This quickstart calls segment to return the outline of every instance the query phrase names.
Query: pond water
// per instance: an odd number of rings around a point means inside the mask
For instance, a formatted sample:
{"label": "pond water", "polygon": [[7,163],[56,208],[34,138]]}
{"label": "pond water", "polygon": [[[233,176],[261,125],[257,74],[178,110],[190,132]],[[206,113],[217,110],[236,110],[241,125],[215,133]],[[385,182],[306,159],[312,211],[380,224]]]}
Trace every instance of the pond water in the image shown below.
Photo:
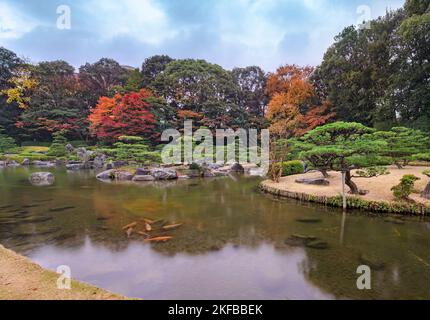
{"label": "pond water", "polygon": [[[250,177],[228,177],[212,179],[139,184],[102,183],[96,180],[94,172],[69,172],[59,169],[50,170],[56,175],[55,185],[48,187],[34,187],[28,181],[29,174],[39,169],[18,168],[14,169],[0,169],[0,244],[27,256],[44,267],[54,270],[61,265],[70,265],[73,278],[128,296],[149,299],[425,299],[430,299],[430,223],[423,219],[409,218],[402,221],[353,212],[345,216],[339,210],[287,200],[282,200],[260,193],[257,187],[260,179]],[[145,228],[143,219],[162,220],[167,224],[182,223],[181,227],[163,232],[154,227],[150,232],[151,236],[173,236],[171,240],[163,243],[145,242],[143,235],[137,233]],[[357,290],[357,266],[366,264],[372,267],[372,290]],[[133,222],[138,222],[135,232],[128,236],[121,228]]]}

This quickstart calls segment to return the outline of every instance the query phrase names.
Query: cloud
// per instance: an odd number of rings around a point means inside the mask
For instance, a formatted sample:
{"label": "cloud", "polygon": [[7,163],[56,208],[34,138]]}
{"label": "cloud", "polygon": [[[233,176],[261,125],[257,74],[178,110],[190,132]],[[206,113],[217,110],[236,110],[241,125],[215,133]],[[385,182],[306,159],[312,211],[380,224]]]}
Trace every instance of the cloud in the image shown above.
{"label": "cloud", "polygon": [[[115,0],[47,0],[40,2],[21,0],[3,0],[0,4],[0,43],[22,55],[30,56],[33,61],[63,59],[78,67],[86,62],[92,62],[104,57],[111,57],[123,64],[139,66],[146,57],[155,54],[167,54],[175,58],[201,58],[228,68],[258,65],[269,71],[276,69],[279,65],[289,63],[316,65],[320,63],[324,53],[335,37],[345,27],[357,23],[360,16],[356,9],[366,2],[362,0],[213,0],[124,0],[120,2]],[[384,14],[387,7],[394,9],[403,6],[404,0],[367,0],[372,19]],[[72,15],[72,30],[60,30],[56,28],[56,8],[62,4],[70,5]]]}
{"label": "cloud", "polygon": [[9,5],[5,2],[0,2],[0,40],[15,39],[19,38],[26,33],[30,32],[34,28],[37,26],[38,22],[33,19],[22,14],[12,6]]}
{"label": "cloud", "polygon": [[90,0],[83,3],[80,7],[83,13],[92,17],[91,24],[94,31],[98,33],[101,38],[107,41],[118,36],[130,36],[143,43],[158,45],[174,37],[178,33],[169,24],[167,15],[157,5],[153,0],[124,0],[120,1],[114,0],[104,0],[101,6],[100,1],[94,0]]}

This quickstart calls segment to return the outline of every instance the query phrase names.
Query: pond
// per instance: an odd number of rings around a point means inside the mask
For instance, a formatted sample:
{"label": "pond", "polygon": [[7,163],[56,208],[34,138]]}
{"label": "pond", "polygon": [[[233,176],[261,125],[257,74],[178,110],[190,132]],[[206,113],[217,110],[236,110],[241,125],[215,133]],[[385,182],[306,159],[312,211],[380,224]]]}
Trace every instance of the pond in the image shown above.
{"label": "pond", "polygon": [[[148,299],[410,299],[430,299],[430,223],[423,218],[389,219],[352,211],[346,216],[336,209],[279,199],[260,193],[258,189],[259,178],[234,176],[212,179],[137,184],[102,183],[95,179],[95,173],[90,171],[70,172],[60,169],[51,169],[56,177],[55,185],[48,187],[34,187],[28,181],[29,173],[41,170],[22,168],[0,170],[0,244],[27,256],[44,267],[53,270],[62,265],[69,265],[74,278],[126,296]],[[172,236],[168,242],[146,242],[137,227],[134,233],[127,235],[122,227],[133,222],[142,223],[143,219],[163,220],[165,224],[182,223],[180,227],[165,231],[150,230],[151,236]],[[357,290],[357,266],[367,263],[372,269],[372,290]]]}

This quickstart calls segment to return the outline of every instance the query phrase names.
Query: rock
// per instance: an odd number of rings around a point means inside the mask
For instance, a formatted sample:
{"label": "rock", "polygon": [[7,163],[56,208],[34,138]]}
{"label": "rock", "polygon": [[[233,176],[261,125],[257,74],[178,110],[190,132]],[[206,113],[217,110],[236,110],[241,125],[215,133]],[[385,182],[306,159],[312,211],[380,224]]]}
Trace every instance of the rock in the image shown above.
{"label": "rock", "polygon": [[365,265],[369,266],[371,269],[376,270],[380,270],[384,268],[385,266],[384,262],[380,261],[375,257],[367,254],[361,254],[359,258],[360,262]]}
{"label": "rock", "polygon": [[392,217],[388,217],[383,220],[386,222],[391,223],[399,225],[401,225],[405,224],[405,221],[402,220],[398,218]]}
{"label": "rock", "polygon": [[58,159],[56,160],[55,161],[55,165],[58,166],[63,166],[67,163],[63,160]]}
{"label": "rock", "polygon": [[151,175],[157,180],[172,180],[177,179],[177,174],[175,170],[164,168],[159,168],[155,169],[152,169],[151,171]]}
{"label": "rock", "polygon": [[303,178],[301,179],[296,179],[295,182],[301,184],[316,185],[327,186],[331,183],[329,181],[323,178]]}
{"label": "rock", "polygon": [[320,240],[314,240],[312,241],[306,242],[305,246],[309,248],[318,249],[327,249],[328,247],[328,243]]}
{"label": "rock", "polygon": [[313,236],[301,235],[297,234],[293,234],[292,236],[284,241],[285,244],[291,246],[305,246],[307,243],[318,240],[317,239],[317,238]]}
{"label": "rock", "polygon": [[248,164],[243,164],[242,167],[244,168],[244,172],[248,174],[249,174],[251,170],[255,170],[260,168],[255,164],[251,163],[246,163]]}
{"label": "rock", "polygon": [[26,158],[22,161],[21,165],[24,166],[29,166],[30,164],[30,160],[27,158]]}
{"label": "rock", "polygon": [[0,167],[5,167],[6,164],[5,161],[0,161]]}
{"label": "rock", "polygon": [[33,165],[37,167],[41,167],[48,168],[55,167],[55,163],[47,161],[35,161],[34,160]]}
{"label": "rock", "polygon": [[110,162],[106,164],[105,168],[107,169],[105,170],[110,170],[114,168],[114,165],[112,161],[110,161]]}
{"label": "rock", "polygon": [[131,181],[133,178],[133,174],[125,170],[120,170],[110,169],[112,170],[107,170],[100,173],[96,176],[97,179],[102,180],[110,180],[127,181]]}
{"label": "rock", "polygon": [[137,182],[144,182],[149,181],[153,181],[156,179],[151,175],[135,175],[132,179],[132,181]]}
{"label": "rock", "polygon": [[234,163],[230,168],[230,172],[238,173],[242,173],[242,175],[245,171],[245,170],[242,165],[241,165],[238,163]]}
{"label": "rock", "polygon": [[219,162],[217,163],[212,163],[206,164],[206,167],[212,170],[216,170],[222,168],[224,165],[224,163]]}
{"label": "rock", "polygon": [[180,174],[183,175],[185,175],[191,178],[200,178],[202,176],[202,172],[201,174],[200,170],[192,169],[187,169],[183,170],[180,170]]}
{"label": "rock", "polygon": [[127,166],[129,163],[126,161],[114,161],[113,164],[114,168],[119,168],[125,166]]}
{"label": "rock", "polygon": [[208,169],[205,169],[203,172],[203,177],[207,178],[214,177],[215,177],[215,175],[212,170]]}
{"label": "rock", "polygon": [[224,171],[217,170],[213,170],[212,173],[215,177],[226,176],[228,175],[228,173]]}
{"label": "rock", "polygon": [[81,163],[74,163],[72,164],[67,164],[66,167],[67,170],[76,171],[82,169],[83,169],[83,164]]}
{"label": "rock", "polygon": [[21,165],[14,160],[11,161],[7,162],[7,166],[10,167],[17,167]]}
{"label": "rock", "polygon": [[181,180],[186,180],[191,178],[187,175],[178,175],[178,179]]}
{"label": "rock", "polygon": [[68,153],[73,153],[75,149],[70,143],[69,143],[65,145],[65,148]]}
{"label": "rock", "polygon": [[151,170],[146,168],[139,168],[137,169],[135,174],[141,176],[151,175]]}
{"label": "rock", "polygon": [[297,222],[304,223],[320,223],[322,220],[319,218],[308,217],[307,219],[306,217],[304,218],[296,219]]}
{"label": "rock", "polygon": [[109,169],[109,170],[104,171],[98,174],[97,174],[96,178],[100,180],[112,180],[114,176],[113,175],[113,169]]}
{"label": "rock", "polygon": [[81,147],[76,149],[76,153],[79,159],[85,162],[88,161],[93,153],[92,151],[87,151],[87,149],[83,147]]}
{"label": "rock", "polygon": [[128,171],[124,170],[114,170],[113,173],[114,180],[123,181],[130,181],[132,180],[134,175]]}
{"label": "rock", "polygon": [[35,186],[48,186],[52,185],[55,181],[55,175],[49,172],[37,172],[32,174],[31,175],[29,178],[30,183]]}
{"label": "rock", "polygon": [[95,168],[103,168],[106,160],[106,155],[102,154],[97,154],[95,158],[94,157],[93,166]]}

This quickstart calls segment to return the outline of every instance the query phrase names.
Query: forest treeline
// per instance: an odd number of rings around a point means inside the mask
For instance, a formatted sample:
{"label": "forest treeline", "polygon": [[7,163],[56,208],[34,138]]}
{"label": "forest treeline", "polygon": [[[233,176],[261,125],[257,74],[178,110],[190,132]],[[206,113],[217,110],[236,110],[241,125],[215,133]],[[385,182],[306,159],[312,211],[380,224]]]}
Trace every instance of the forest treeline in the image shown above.
{"label": "forest treeline", "polygon": [[270,128],[272,136],[283,138],[302,135],[316,127],[328,122],[339,121],[356,122],[382,130],[403,126],[430,131],[430,0],[408,0],[402,8],[370,22],[369,28],[346,27],[336,38],[325,54],[322,63],[316,67],[285,64],[269,74],[257,66],[226,70],[220,66],[203,60],[175,59],[165,55],[158,55],[147,58],[139,68],[126,67],[111,59],[103,58],[94,63],[86,63],[77,70],[65,61],[48,61],[32,64],[5,48],[0,47],[0,129],[18,143],[29,141],[51,141],[54,134],[60,134],[71,140],[112,143],[120,136],[140,136],[155,144],[159,144],[159,136],[165,128],[180,128],[185,120],[193,120],[196,127],[219,128]]}

